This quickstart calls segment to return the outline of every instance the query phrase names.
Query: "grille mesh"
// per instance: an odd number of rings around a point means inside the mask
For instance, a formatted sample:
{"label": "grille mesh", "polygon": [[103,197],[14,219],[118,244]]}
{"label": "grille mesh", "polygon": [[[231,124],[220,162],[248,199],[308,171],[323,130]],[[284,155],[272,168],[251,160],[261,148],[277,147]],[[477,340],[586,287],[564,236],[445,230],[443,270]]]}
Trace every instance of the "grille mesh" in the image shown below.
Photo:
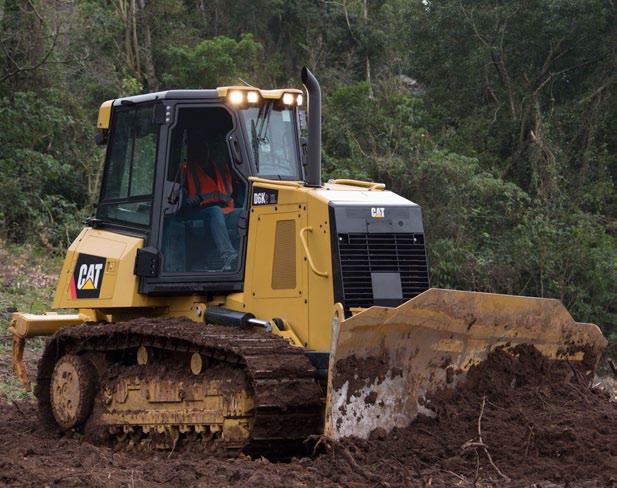
{"label": "grille mesh", "polygon": [[372,234],[354,233],[338,235],[339,255],[341,266],[344,307],[347,311],[353,307],[368,307],[374,305],[371,272],[400,272],[404,301],[414,297],[428,288],[429,284],[424,238],[423,234],[399,233],[376,233]]}
{"label": "grille mesh", "polygon": [[272,273],[271,288],[276,290],[281,289],[296,289],[296,224],[294,220],[279,220],[276,224],[275,242]]}

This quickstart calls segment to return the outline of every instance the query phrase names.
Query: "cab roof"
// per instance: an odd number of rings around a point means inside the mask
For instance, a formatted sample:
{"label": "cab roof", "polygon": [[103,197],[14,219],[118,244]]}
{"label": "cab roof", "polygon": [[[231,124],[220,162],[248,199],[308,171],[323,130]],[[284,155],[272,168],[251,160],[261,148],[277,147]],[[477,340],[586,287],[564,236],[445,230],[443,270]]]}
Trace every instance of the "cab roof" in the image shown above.
{"label": "cab roof", "polygon": [[302,91],[296,88],[290,88],[266,90],[250,86],[243,86],[230,86],[218,87],[215,89],[204,89],[170,90],[119,98],[113,100],[113,106],[129,103],[141,103],[156,100],[175,99],[209,99],[224,98],[231,90],[254,91],[258,91],[263,99],[277,99],[282,97],[284,93],[302,93]]}
{"label": "cab roof", "polygon": [[266,90],[250,86],[226,86],[213,89],[203,89],[169,90],[137,95],[108,100],[102,103],[99,110],[97,125],[99,129],[105,130],[109,128],[109,124],[112,106],[117,106],[129,104],[136,104],[158,100],[208,100],[225,98],[229,92],[238,90],[245,91],[258,91],[262,99],[279,99],[286,93],[300,94],[303,92],[296,88],[290,88]]}

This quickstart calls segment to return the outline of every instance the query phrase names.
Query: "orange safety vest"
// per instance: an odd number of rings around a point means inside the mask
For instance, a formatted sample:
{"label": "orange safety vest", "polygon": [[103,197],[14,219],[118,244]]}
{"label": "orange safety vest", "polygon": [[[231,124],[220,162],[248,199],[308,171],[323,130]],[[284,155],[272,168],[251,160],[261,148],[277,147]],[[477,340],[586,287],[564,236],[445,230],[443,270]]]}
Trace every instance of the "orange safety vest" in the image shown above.
{"label": "orange safety vest", "polygon": [[202,199],[199,205],[203,206],[220,203],[226,204],[222,211],[227,214],[234,209],[234,202],[232,197],[233,189],[231,174],[229,169],[226,165],[223,175],[217,166],[215,169],[216,180],[212,179],[200,166],[185,164],[183,168],[187,188],[187,192],[189,197],[200,195]]}

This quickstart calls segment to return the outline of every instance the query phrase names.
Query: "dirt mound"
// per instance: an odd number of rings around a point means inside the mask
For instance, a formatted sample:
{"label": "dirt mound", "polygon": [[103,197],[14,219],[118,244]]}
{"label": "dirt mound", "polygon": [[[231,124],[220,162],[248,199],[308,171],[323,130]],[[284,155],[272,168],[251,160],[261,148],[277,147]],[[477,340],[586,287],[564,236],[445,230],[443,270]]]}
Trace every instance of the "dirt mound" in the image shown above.
{"label": "dirt mound", "polygon": [[381,471],[391,465],[384,460],[394,459],[391,476],[403,466],[411,469],[455,473],[468,482],[479,480],[499,486],[527,486],[532,482],[547,480],[568,486],[581,486],[584,481],[589,486],[617,486],[617,405],[609,402],[607,393],[591,389],[589,380],[580,369],[566,362],[547,361],[534,347],[520,346],[514,350],[514,356],[501,350],[494,351],[486,361],[470,370],[465,381],[454,390],[438,392],[431,400],[431,407],[437,414],[436,418],[419,417],[410,427],[393,431],[387,437],[376,431],[368,442],[348,442],[346,447],[359,463],[366,465],[380,465],[381,476],[389,476]]}
{"label": "dirt mound", "polygon": [[431,407],[437,414],[436,418],[420,417],[410,427],[389,433],[375,432],[369,441],[350,439],[337,445],[323,441],[318,448],[321,454],[312,458],[295,459],[287,463],[273,463],[263,459],[213,457],[187,448],[177,452],[118,452],[86,443],[77,437],[62,437],[42,429],[36,418],[35,407],[29,403],[0,403],[0,486],[107,486],[111,487],[208,486],[333,486],[358,487],[381,486],[422,487],[535,487],[540,488],[617,487],[617,406],[609,402],[606,394],[590,388],[588,380],[579,369],[568,364],[546,361],[534,348],[518,347],[514,356],[498,349],[483,363],[471,369],[465,381],[454,391],[439,392],[431,398]]}

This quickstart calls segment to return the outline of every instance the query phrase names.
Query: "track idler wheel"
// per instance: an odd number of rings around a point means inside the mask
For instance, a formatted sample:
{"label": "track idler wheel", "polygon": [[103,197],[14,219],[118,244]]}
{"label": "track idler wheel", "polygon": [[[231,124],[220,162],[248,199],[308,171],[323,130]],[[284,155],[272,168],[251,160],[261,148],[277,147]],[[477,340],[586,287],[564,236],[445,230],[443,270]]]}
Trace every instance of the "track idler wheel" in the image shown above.
{"label": "track idler wheel", "polygon": [[79,427],[85,422],[91,412],[96,391],[96,369],[88,360],[76,355],[67,354],[59,359],[54,368],[52,375],[50,387],[51,410],[54,418],[60,427],[67,429]]}

